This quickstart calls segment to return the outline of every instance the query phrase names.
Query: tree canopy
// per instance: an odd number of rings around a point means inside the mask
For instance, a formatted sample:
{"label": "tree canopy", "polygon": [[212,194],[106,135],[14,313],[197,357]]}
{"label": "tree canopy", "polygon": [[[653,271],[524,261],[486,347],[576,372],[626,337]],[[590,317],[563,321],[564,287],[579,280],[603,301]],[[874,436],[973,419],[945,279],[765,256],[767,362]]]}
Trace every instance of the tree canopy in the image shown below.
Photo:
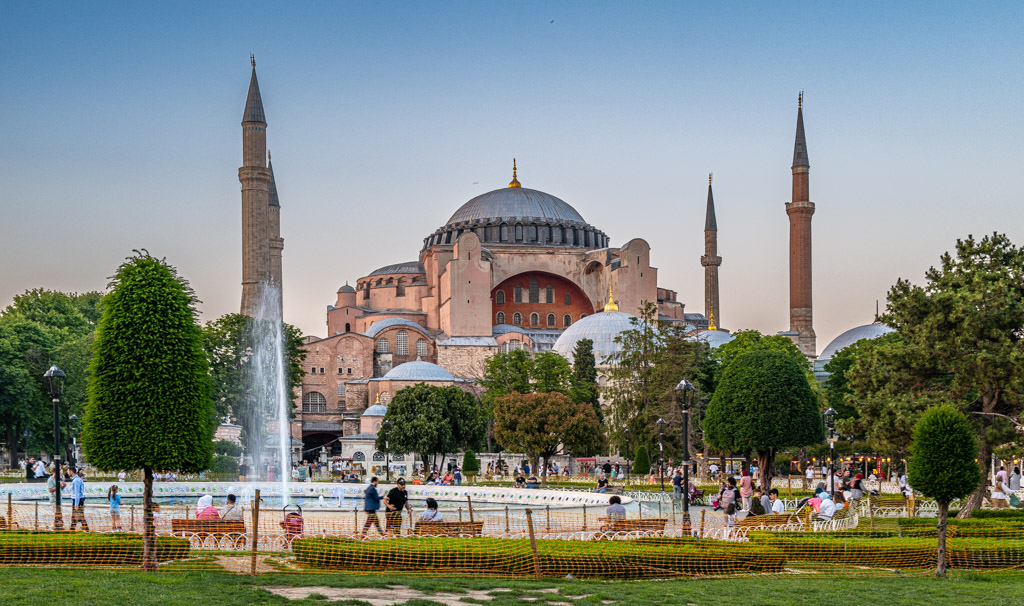
{"label": "tree canopy", "polygon": [[388,406],[384,421],[388,422],[388,429],[377,433],[376,448],[383,451],[388,445],[391,452],[414,452],[420,455],[426,468],[436,463],[437,456],[457,452],[463,449],[477,446],[483,437],[484,421],[480,406],[474,396],[455,386],[435,386],[420,383],[397,391]]}
{"label": "tree canopy", "polygon": [[801,447],[821,441],[823,437],[823,425],[816,398],[809,386],[802,368],[791,355],[781,351],[761,349],[739,355],[726,366],[704,418],[705,439],[713,446],[727,452],[757,451],[760,471],[760,484],[766,489],[770,488],[774,456],[778,449],[789,447]]}
{"label": "tree canopy", "polygon": [[573,400],[578,403],[588,403],[592,405],[599,419],[603,419],[603,412],[600,405],[599,396],[598,376],[595,357],[593,351],[593,341],[589,339],[580,339],[576,344],[573,355],[572,373],[570,379],[570,394]]}
{"label": "tree canopy", "polygon": [[537,458],[542,458],[546,469],[549,458],[556,454],[570,452],[579,455],[588,454],[600,444],[600,424],[592,407],[584,403],[576,403],[561,392],[524,394],[515,393],[500,397],[495,402],[495,436],[504,447],[522,452],[531,459],[532,468],[537,469]]}

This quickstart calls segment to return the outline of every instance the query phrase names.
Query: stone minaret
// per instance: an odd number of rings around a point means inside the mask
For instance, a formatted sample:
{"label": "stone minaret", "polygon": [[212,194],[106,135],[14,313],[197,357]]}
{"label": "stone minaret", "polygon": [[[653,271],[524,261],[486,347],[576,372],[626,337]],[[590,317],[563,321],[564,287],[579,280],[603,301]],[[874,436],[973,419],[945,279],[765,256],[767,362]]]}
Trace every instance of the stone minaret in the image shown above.
{"label": "stone minaret", "polygon": [[709,321],[714,324],[721,325],[721,321],[719,293],[719,280],[718,269],[722,262],[722,258],[718,255],[717,236],[717,224],[712,189],[712,175],[709,173],[706,218],[704,233],[705,253],[701,258],[701,263],[705,271],[705,312],[709,317]]}
{"label": "stone minaret", "polygon": [[792,201],[786,204],[786,211],[790,221],[790,332],[800,350],[810,358],[816,357],[816,340],[813,328],[812,307],[812,245],[811,222],[815,207],[809,196],[809,162],[802,113],[802,91],[798,99],[798,111],[792,171]]}
{"label": "stone minaret", "polygon": [[270,173],[268,219],[268,229],[270,264],[270,279],[278,288],[279,299],[283,290],[282,273],[282,256],[284,245],[284,240],[280,235],[280,207],[278,193],[270,154],[268,150],[268,169]]}
{"label": "stone minaret", "polygon": [[252,63],[252,73],[242,121],[243,139],[243,164],[238,174],[241,185],[242,207],[242,282],[241,313],[251,316],[255,315],[261,283],[269,282],[271,278],[270,239],[270,185],[273,175],[267,166],[266,121],[255,69],[254,57]]}

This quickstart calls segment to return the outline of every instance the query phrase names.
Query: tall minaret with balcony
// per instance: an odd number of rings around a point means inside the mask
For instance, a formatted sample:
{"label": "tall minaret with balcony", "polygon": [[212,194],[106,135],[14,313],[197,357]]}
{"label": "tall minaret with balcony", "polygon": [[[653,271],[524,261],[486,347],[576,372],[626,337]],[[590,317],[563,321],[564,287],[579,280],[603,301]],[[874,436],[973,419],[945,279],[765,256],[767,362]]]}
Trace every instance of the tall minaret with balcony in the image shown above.
{"label": "tall minaret with balcony", "polygon": [[713,324],[717,319],[717,324],[721,326],[721,320],[719,292],[719,269],[723,259],[718,255],[717,234],[717,225],[712,188],[712,175],[709,173],[705,228],[704,232],[705,252],[701,259],[701,263],[705,271],[705,304],[704,309]]}
{"label": "tall minaret with balcony", "polygon": [[272,173],[267,166],[266,121],[255,69],[255,60],[251,57],[252,73],[242,121],[243,141],[243,164],[238,173],[241,186],[242,212],[242,292],[240,312],[254,317],[259,300],[261,283],[268,283],[271,279],[270,231],[270,188]]}
{"label": "tall minaret with balcony", "polygon": [[798,98],[798,110],[792,172],[792,201],[785,204],[790,224],[790,334],[803,354],[812,359],[816,357],[816,338],[813,328],[812,303],[812,242],[811,221],[816,207],[809,197],[809,161],[802,114],[802,91]]}

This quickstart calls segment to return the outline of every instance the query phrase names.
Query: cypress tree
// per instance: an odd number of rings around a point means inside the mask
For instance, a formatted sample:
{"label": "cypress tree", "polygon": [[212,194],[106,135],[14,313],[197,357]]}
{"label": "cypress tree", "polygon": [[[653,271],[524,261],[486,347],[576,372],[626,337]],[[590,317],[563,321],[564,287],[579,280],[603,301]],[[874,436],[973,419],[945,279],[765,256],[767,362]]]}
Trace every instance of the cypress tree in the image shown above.
{"label": "cypress tree", "polygon": [[104,310],[95,337],[86,412],[82,433],[84,450],[90,462],[100,470],[142,469],[144,473],[144,532],[143,569],[155,570],[155,532],[152,514],[152,481],[155,468],[191,472],[209,469],[213,447],[214,413],[209,393],[208,370],[195,308],[195,294],[174,268],[146,253],[127,259],[114,276],[110,293],[103,300]]}
{"label": "cypress tree", "polygon": [[637,450],[634,459],[632,473],[638,475],[646,475],[650,473],[651,467],[649,455],[646,446],[640,446]]}

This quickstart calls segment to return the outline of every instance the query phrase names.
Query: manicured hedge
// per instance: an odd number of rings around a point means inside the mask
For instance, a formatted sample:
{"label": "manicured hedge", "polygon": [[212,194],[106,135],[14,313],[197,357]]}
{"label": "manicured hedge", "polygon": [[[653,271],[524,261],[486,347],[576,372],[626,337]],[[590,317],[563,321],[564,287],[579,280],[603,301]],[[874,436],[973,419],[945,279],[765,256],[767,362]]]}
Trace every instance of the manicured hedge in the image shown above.
{"label": "manicured hedge", "polygon": [[[652,578],[682,575],[715,575],[756,572],[764,573],[781,571],[786,559],[779,550],[750,544],[717,542],[704,545],[688,544],[652,544],[633,541],[576,541],[542,540],[537,542],[542,576],[561,577],[571,574],[576,577],[625,578]],[[371,541],[329,538],[325,539],[298,539],[293,542],[293,551],[300,562],[310,567],[346,570],[398,570],[431,573],[442,571],[459,571],[480,574],[532,575],[534,571],[529,540],[497,539],[408,538]]]}
{"label": "manicured hedge", "polygon": [[[967,538],[991,538],[1024,539],[1024,519],[1008,518],[970,518],[965,520],[950,518],[947,524],[948,529],[955,529],[956,537]],[[902,530],[915,530],[924,528],[935,529],[937,523],[936,519],[906,518],[899,518],[898,523]]]}
{"label": "manicured hedge", "polygon": [[[123,533],[107,534],[72,532],[52,532],[10,531],[0,533],[0,565],[23,564],[64,565],[92,565],[103,566],[126,565],[140,565],[142,560],[143,544],[141,535]],[[171,537],[156,537],[156,561],[164,561],[185,558],[189,553],[189,543],[187,539]]]}
{"label": "manicured hedge", "polygon": [[1024,509],[1002,509],[998,510],[988,509],[977,509],[971,512],[970,519],[1007,519],[1024,521]]}

